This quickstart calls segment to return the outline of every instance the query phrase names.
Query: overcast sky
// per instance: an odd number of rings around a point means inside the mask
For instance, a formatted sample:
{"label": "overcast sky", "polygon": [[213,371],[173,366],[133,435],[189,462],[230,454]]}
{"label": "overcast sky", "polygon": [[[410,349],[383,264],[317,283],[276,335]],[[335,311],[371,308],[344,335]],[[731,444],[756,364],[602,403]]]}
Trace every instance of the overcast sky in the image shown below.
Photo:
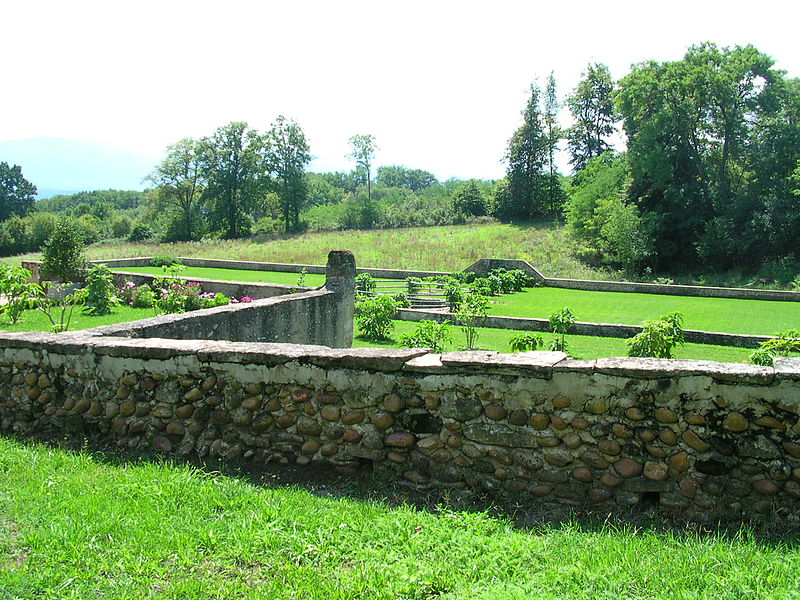
{"label": "overcast sky", "polygon": [[305,131],[315,158],[312,171],[349,169],[347,138],[356,133],[373,133],[380,147],[375,164],[401,164],[434,172],[439,178],[501,177],[505,169],[500,161],[509,137],[519,123],[529,84],[554,71],[562,96],[575,85],[588,61],[606,62],[615,78],[627,73],[631,64],[647,59],[678,60],[689,45],[709,40],[724,45],[751,43],[774,58],[792,76],[800,76],[800,45],[797,30],[800,2],[764,0],[758,3],[733,1],[614,2],[458,1],[233,1],[66,1],[4,1],[0,29],[3,82],[0,92],[0,142],[37,137],[65,137],[106,143],[159,158],[167,145],[183,137],[200,137],[233,120],[245,120],[258,129],[266,129],[278,113],[296,120]]}

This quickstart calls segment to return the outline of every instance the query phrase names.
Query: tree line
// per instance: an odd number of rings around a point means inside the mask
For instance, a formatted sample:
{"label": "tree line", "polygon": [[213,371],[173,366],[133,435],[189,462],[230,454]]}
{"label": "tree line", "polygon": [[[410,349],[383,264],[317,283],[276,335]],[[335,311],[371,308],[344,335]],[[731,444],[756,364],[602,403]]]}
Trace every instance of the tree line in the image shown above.
{"label": "tree line", "polygon": [[[66,212],[82,220],[90,238],[119,237],[173,241],[319,229],[375,228],[449,224],[491,218],[516,222],[542,218],[564,220],[570,232],[585,244],[584,259],[634,274],[737,267],[754,271],[767,264],[783,274],[800,272],[797,253],[800,228],[800,81],[775,68],[773,59],[751,46],[719,47],[708,42],[690,48],[680,61],[642,61],[616,82],[603,63],[588,64],[577,86],[561,99],[552,73],[541,88],[532,84],[519,127],[510,137],[504,157],[507,173],[501,180],[440,181],[430,172],[398,165],[373,167],[378,144],[371,134],[350,137],[352,171],[309,174],[310,147],[299,124],[280,115],[264,133],[243,122],[232,122],[199,139],[183,139],[168,148],[165,157],[148,179],[153,187],[137,197],[134,205],[115,204],[113,197],[54,199],[37,203],[38,211]],[[34,187],[24,180],[18,167],[0,164],[0,250],[24,251],[17,241],[36,228],[38,240],[52,223],[51,217],[25,217],[33,208]],[[573,173],[559,174],[555,159],[566,150]],[[570,125],[563,128],[558,119],[563,106],[572,115]],[[626,151],[614,151],[612,139],[624,137]]]}

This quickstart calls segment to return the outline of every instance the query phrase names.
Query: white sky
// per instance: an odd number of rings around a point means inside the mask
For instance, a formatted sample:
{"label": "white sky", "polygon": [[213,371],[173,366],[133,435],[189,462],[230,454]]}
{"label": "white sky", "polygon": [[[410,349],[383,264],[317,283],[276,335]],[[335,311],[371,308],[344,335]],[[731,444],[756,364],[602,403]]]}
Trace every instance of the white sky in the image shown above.
{"label": "white sky", "polygon": [[800,3],[793,1],[743,2],[736,0],[566,2],[506,1],[261,1],[68,1],[6,0],[0,12],[0,53],[3,65],[0,92],[0,142],[37,137],[77,138],[110,144],[159,158],[167,145],[183,137],[199,137],[232,120],[245,120],[257,129],[266,129],[278,113],[295,119],[303,127],[315,158],[312,171],[349,169],[347,139],[358,132],[375,134],[380,149],[375,164],[401,164],[434,172],[439,178],[500,177],[505,170],[500,161],[509,137],[518,125],[530,82],[554,71],[562,96],[574,86],[588,61],[608,63],[615,78],[627,73],[632,62],[679,59],[690,44],[711,41],[724,45],[753,43],[793,76],[800,76],[800,46],[797,29]]}

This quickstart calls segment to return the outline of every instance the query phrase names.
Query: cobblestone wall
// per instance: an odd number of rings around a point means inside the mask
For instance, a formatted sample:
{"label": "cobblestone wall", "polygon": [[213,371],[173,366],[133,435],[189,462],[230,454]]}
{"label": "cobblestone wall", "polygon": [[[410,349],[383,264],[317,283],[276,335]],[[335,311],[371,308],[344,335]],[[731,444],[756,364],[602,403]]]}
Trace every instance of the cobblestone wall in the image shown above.
{"label": "cobblestone wall", "polygon": [[653,502],[670,511],[711,516],[719,513],[797,519],[800,502],[800,365],[788,361],[771,368],[705,362],[640,359],[569,360],[561,353],[539,352],[510,355],[480,352],[433,355],[422,350],[332,349],[317,346],[93,337],[79,335],[4,334],[0,335],[0,429],[6,433],[84,436],[131,449],[221,457],[234,460],[329,464],[345,468],[373,468],[420,487],[474,487],[517,496],[529,503],[608,506]]}

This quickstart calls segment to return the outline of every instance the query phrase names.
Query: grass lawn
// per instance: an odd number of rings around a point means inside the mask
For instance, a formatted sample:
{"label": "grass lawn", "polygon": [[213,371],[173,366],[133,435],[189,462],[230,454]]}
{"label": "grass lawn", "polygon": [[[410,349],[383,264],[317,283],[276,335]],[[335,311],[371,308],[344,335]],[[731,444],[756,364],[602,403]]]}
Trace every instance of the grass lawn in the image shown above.
{"label": "grass lawn", "polygon": [[[587,359],[605,357],[621,357],[627,354],[626,340],[621,338],[613,338],[567,335],[570,356],[577,358]],[[698,344],[686,344],[675,351],[675,358],[719,361],[724,362],[745,362],[752,350],[734,347]],[[524,332],[510,330],[487,328],[478,328],[479,333],[477,344],[479,349],[510,352],[509,339]],[[418,326],[415,322],[394,321],[395,325],[393,341],[375,342],[355,337],[353,347],[376,347],[399,348],[399,336],[412,331]],[[461,328],[451,327],[452,341],[446,350],[450,351],[461,350],[466,342]],[[553,334],[542,334],[545,341],[545,347],[554,338]],[[356,326],[356,336],[361,334]]]}
{"label": "grass lawn", "polygon": [[[200,278],[248,282],[269,283],[292,285],[298,285],[300,274],[294,273],[216,268],[186,267],[177,275],[185,279]],[[160,267],[115,267],[111,270],[138,273],[144,273],[160,275],[164,272]],[[305,274],[303,285],[312,287],[325,285],[325,275],[311,274]]]}
{"label": "grass lawn", "polygon": [[547,318],[552,314],[566,306],[575,314],[576,320],[583,321],[638,325],[647,319],[654,319],[671,312],[679,312],[684,315],[684,328],[720,332],[765,335],[771,335],[793,328],[800,328],[800,302],[789,302],[691,297],[630,293],[601,292],[540,287],[492,298],[490,314],[511,316]]}
{"label": "grass lawn", "polygon": [[290,486],[270,477],[267,486],[178,464],[103,461],[84,452],[71,452],[0,439],[0,594],[3,599],[41,598],[120,599],[295,598],[329,600],[448,599],[518,600],[533,598],[590,600],[799,598],[800,553],[796,537],[784,531],[713,533],[698,528],[672,529],[656,516],[640,517],[637,528],[609,519],[552,519],[524,529],[485,512],[459,511],[442,507],[434,511],[343,494],[318,493],[314,486]]}
{"label": "grass lawn", "polygon": [[[68,330],[78,330],[154,317],[155,313],[153,309],[137,308],[126,306],[118,306],[110,315],[96,316],[91,316],[83,314],[81,306],[75,306]],[[0,317],[0,330],[21,332],[28,331],[42,331],[47,332],[51,331],[51,323],[43,312],[35,310],[30,310],[23,313],[17,324],[11,324],[6,316]],[[59,311],[54,311],[54,317],[58,322],[59,316]]]}

